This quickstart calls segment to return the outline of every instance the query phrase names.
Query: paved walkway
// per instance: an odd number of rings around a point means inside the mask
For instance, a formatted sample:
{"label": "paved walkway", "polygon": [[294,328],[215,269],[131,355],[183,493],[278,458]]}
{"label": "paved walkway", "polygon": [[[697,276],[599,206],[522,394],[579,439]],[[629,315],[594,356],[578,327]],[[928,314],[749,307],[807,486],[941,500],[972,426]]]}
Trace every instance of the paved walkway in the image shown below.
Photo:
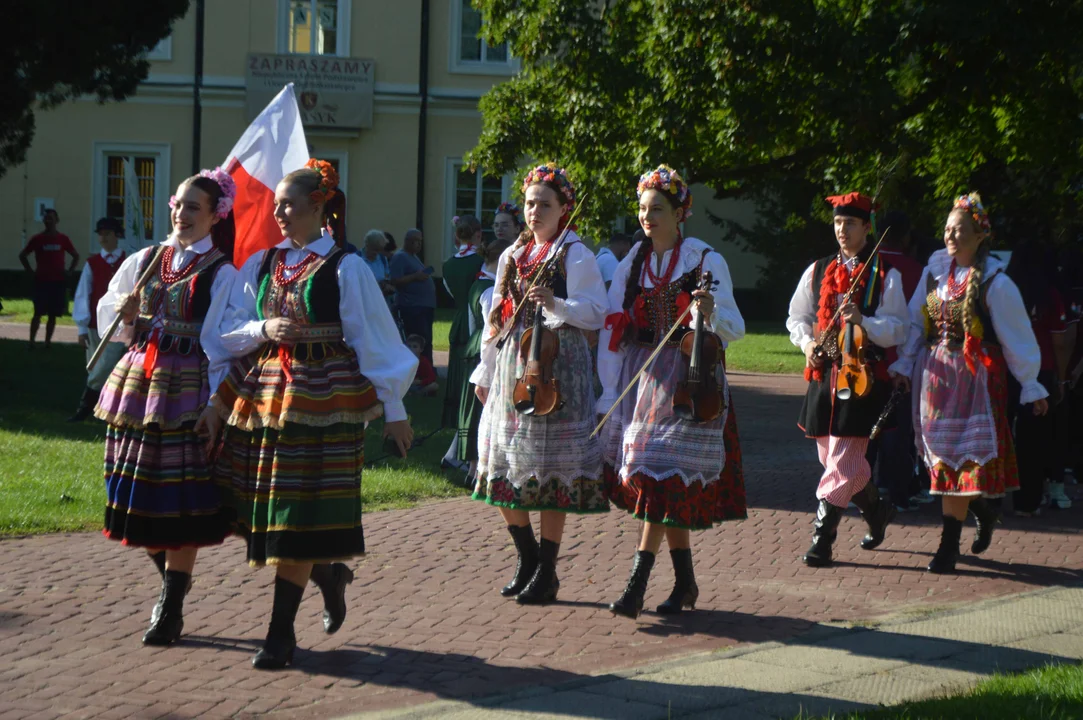
{"label": "paved walkway", "polygon": [[1050,590],[982,603],[964,611],[940,613],[933,617],[891,622],[869,628],[822,625],[784,643],[766,643],[722,653],[707,654],[626,672],[610,673],[571,682],[557,688],[529,688],[473,702],[439,702],[405,710],[363,715],[383,720],[435,718],[450,720],[513,718],[611,718],[623,720],[665,720],[675,717],[736,720],[789,720],[802,711],[811,715],[843,713],[958,692],[995,673],[1083,659],[1083,588]]}
{"label": "paved walkway", "polygon": [[[158,591],[158,576],[141,552],[123,549],[93,534],[6,539],[0,547],[0,717],[225,717],[272,713],[272,717],[334,717],[362,711],[389,711],[448,700],[478,703],[495,693],[555,691],[572,683],[596,684],[597,678],[708,652],[728,651],[771,641],[823,645],[814,639],[834,624],[905,618],[1083,581],[1083,511],[1074,509],[1029,520],[1007,519],[984,556],[962,558],[957,576],[933,576],[922,571],[939,540],[939,515],[934,505],[900,520],[877,552],[858,549],[864,523],[852,512],[841,523],[835,567],[814,571],[798,560],[808,543],[818,468],[813,447],[793,426],[803,384],[799,378],[733,374],[748,479],[750,518],[695,536],[695,563],[701,590],[698,611],[668,620],[649,612],[636,622],[614,618],[605,608],[625,584],[640,525],[621,513],[571,519],[560,551],[561,600],[552,607],[523,609],[495,592],[511,573],[514,551],[495,511],[465,499],[425,504],[409,510],[372,513],[365,518],[370,555],[357,563],[358,579],[349,589],[350,615],[340,633],[327,638],[320,630],[318,593],[310,589],[299,614],[297,668],[281,673],[255,673],[248,662],[264,636],[271,603],[271,573],[244,567],[238,541],[202,553],[185,615],[185,634],[179,646],[163,650],[143,648],[139,641]],[[834,681],[793,671],[804,680],[760,688],[756,697],[793,703],[779,714],[792,718],[802,698]],[[938,659],[971,652],[994,653],[991,619],[961,633]],[[662,557],[647,594],[648,608],[665,599],[672,582],[669,561]],[[681,685],[679,671],[668,665],[657,682]],[[651,718],[659,713],[655,698],[642,710]]]}

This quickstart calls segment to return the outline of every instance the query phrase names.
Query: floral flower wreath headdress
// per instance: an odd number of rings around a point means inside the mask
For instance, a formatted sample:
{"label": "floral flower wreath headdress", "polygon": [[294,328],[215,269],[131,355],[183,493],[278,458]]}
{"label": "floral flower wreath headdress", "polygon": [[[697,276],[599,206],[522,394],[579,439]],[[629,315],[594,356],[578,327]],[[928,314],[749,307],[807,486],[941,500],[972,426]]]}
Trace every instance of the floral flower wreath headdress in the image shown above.
{"label": "floral flower wreath headdress", "polygon": [[310,196],[313,201],[321,201],[325,203],[336,194],[340,179],[337,171],[331,163],[327,161],[314,158],[310,158],[306,163],[304,167],[316,170],[320,175],[321,179],[317,190],[312,192]]}
{"label": "floral flower wreath headdress", "polygon": [[979,193],[972,192],[968,194],[959,196],[955,201],[953,205],[953,210],[960,209],[968,213],[975,222],[980,228],[983,237],[987,237],[991,235],[991,225],[988,213],[984,207]]}
{"label": "floral flower wreath headdress", "polygon": [[[236,185],[232,177],[220,167],[216,167],[212,170],[204,169],[198,173],[198,177],[209,178],[218,184],[223,194],[216,204],[215,213],[218,217],[224,219],[228,217],[233,208],[236,191]],[[174,195],[169,198],[168,205],[171,209],[176,208],[178,198]]]}
{"label": "floral flower wreath headdress", "polygon": [[637,187],[637,199],[641,199],[644,192],[650,189],[658,190],[675,198],[684,212],[684,220],[691,216],[692,195],[687,184],[677,171],[667,165],[663,164],[654,170],[641,175]]}
{"label": "floral flower wreath headdress", "polygon": [[574,209],[576,197],[574,186],[568,177],[565,169],[558,167],[553,161],[534,168],[525,176],[522,187],[523,196],[531,185],[542,183],[548,183],[558,188],[568,208],[569,213]]}
{"label": "floral flower wreath headdress", "polygon": [[511,215],[516,225],[521,228],[523,225],[522,212],[521,208],[514,203],[507,201],[501,203],[495,211],[494,216],[501,214],[507,214]]}

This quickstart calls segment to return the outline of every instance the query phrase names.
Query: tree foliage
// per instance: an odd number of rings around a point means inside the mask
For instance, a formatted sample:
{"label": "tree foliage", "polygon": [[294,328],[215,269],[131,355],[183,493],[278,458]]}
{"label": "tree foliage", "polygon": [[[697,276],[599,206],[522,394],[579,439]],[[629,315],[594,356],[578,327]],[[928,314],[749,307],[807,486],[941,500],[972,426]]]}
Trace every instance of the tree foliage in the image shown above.
{"label": "tree foliage", "polygon": [[469,159],[489,172],[506,173],[531,158],[560,159],[590,194],[584,222],[597,232],[632,207],[636,176],[663,161],[714,189],[718,198],[749,198],[767,212],[754,229],[723,224],[728,234],[775,261],[771,266],[788,274],[818,252],[806,247],[795,262],[792,254],[823,229],[824,195],[854,189],[877,191],[885,204],[902,207],[938,231],[953,195],[975,187],[1014,232],[1024,232],[1023,218],[1039,216],[1052,227],[1073,216],[1081,186],[1083,3],[1077,0],[992,1],[850,0],[476,0],[490,42],[506,41],[523,66],[518,76],[492,89],[483,99],[484,132]]}
{"label": "tree foliage", "polygon": [[170,33],[171,24],[187,12],[188,0],[111,0],[100,2],[81,0],[10,0],[4,4],[5,37],[0,46],[0,65],[4,70],[0,88],[0,177],[11,167],[23,162],[34,137],[36,111],[51,108],[82,95],[96,95],[100,102],[122,100],[132,94],[148,72],[147,52]]}

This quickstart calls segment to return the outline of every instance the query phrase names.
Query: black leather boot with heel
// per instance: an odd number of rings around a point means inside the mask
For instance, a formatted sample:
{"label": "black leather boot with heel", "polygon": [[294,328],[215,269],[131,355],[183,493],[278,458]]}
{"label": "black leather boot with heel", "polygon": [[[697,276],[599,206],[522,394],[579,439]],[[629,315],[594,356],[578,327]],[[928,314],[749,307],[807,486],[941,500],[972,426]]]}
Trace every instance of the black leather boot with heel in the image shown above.
{"label": "black leather boot with heel", "polygon": [[517,602],[521,604],[542,604],[555,601],[559,587],[559,581],[556,574],[555,565],[559,549],[559,544],[543,538],[540,543],[538,565],[528,584],[516,597]]}
{"label": "black leather boot with heel", "polygon": [[320,589],[324,601],[323,622],[325,634],[334,634],[342,625],[345,619],[347,610],[345,598],[346,586],[354,581],[354,573],[349,567],[342,563],[333,563],[329,564],[314,564],[310,578],[311,582]]}
{"label": "black leather boot with heel", "polygon": [[668,599],[656,608],[656,612],[665,615],[680,614],[684,608],[695,609],[695,604],[698,599],[699,592],[694,574],[691,549],[678,549],[670,551],[675,573],[675,585]]}
{"label": "black leather boot with heel", "polygon": [[522,526],[509,525],[508,529],[517,550],[517,562],[514,576],[510,583],[503,587],[500,592],[503,597],[513,597],[519,595],[527,586],[537,569],[539,560],[539,546],[534,534],[532,525]]}
{"label": "black leather boot with heel", "polygon": [[868,534],[861,541],[860,546],[866,550],[872,550],[879,546],[884,540],[887,526],[895,517],[896,511],[893,505],[889,502],[884,501],[874,483],[870,480],[863,489],[853,496],[852,501],[859,509],[869,528]]}
{"label": "black leather boot with heel", "polygon": [[927,568],[928,572],[938,574],[954,573],[959,552],[959,546],[962,529],[962,521],[950,516],[943,516],[943,526],[940,546]]}
{"label": "black leather boot with heel", "polygon": [[832,547],[837,535],[837,530],[843,510],[825,501],[820,499],[814,523],[814,531],[813,542],[802,559],[807,566],[814,567],[825,567],[830,565],[832,561]]}
{"label": "black leather boot with heel", "polygon": [[163,590],[154,614],[154,620],[142,639],[143,644],[151,646],[167,646],[179,639],[183,628],[183,603],[191,578],[190,574],[172,570],[166,570],[163,581]]}
{"label": "black leather boot with heel", "polygon": [[253,657],[252,664],[256,669],[280,669],[292,664],[296,645],[294,626],[295,618],[305,589],[276,575],[274,590],[274,601],[269,628],[263,648]]}
{"label": "black leather boot with heel", "polygon": [[982,497],[978,497],[970,502],[968,510],[974,515],[977,525],[977,531],[971,547],[971,552],[976,555],[983,553],[990,546],[996,524],[1000,521],[1000,513]]}
{"label": "black leather boot with heel", "polygon": [[626,588],[618,600],[608,606],[613,614],[635,619],[642,612],[645,593],[651,571],[655,562],[655,554],[648,551],[640,550],[636,552],[632,570]]}

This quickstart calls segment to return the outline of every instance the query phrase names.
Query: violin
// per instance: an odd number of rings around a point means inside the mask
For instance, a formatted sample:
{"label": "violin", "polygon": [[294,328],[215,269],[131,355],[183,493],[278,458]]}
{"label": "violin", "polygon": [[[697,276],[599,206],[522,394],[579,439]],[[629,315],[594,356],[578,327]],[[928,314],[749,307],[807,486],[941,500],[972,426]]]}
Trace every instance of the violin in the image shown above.
{"label": "violin", "polygon": [[[679,348],[687,363],[687,378],[678,384],[672,398],[673,412],[677,417],[697,423],[711,422],[720,416],[726,405],[715,370],[722,360],[723,344],[721,338],[713,332],[704,329],[704,319],[701,312],[697,316],[693,332],[684,333]],[[713,280],[710,272],[704,272],[699,289],[709,290],[718,282]]]}
{"label": "violin", "polygon": [[556,332],[543,325],[543,305],[538,303],[535,310],[533,326],[526,329],[520,337],[519,354],[524,367],[522,374],[517,380],[513,389],[513,403],[516,410],[524,415],[537,416],[545,416],[562,407],[564,403],[560,393],[558,380],[553,376],[553,365],[559,353],[559,339]]}
{"label": "violin", "polygon": [[872,380],[866,356],[867,336],[863,328],[852,323],[844,323],[843,329],[839,331],[838,341],[841,357],[841,366],[838,372],[836,382],[836,396],[841,400],[846,400],[852,397],[865,397],[872,388]]}

